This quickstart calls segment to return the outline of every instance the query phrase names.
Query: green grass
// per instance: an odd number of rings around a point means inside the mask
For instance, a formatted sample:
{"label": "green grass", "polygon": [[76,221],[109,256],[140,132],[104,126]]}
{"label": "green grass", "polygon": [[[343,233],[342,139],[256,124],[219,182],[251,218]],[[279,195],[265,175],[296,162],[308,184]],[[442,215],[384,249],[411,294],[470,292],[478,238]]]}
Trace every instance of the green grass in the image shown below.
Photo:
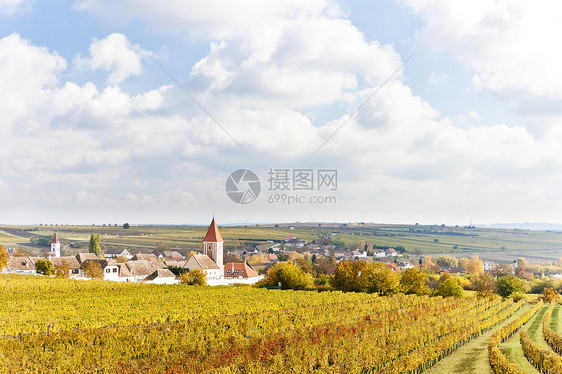
{"label": "green grass", "polygon": [[490,337],[496,329],[512,321],[522,315],[525,311],[529,309],[528,305],[521,309],[503,323],[497,326],[497,327],[474,339],[460,348],[451,355],[442,360],[425,372],[431,374],[493,374],[492,370],[489,364],[487,349],[487,345]]}
{"label": "green grass", "polygon": [[[517,365],[526,372],[531,374],[535,373],[539,373],[528,361],[525,357],[521,348],[519,334],[520,333],[515,334],[500,346],[501,351],[504,353],[509,360]],[[542,344],[546,345],[542,337],[542,323],[547,306],[545,306],[522,328],[535,342],[539,343],[539,338],[542,342]]]}

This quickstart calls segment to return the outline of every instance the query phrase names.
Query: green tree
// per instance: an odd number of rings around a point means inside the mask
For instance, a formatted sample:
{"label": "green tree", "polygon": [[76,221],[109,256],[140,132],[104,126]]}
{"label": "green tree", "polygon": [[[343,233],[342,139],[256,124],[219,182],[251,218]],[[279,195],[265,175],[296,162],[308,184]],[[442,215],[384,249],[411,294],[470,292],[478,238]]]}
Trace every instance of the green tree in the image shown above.
{"label": "green tree", "polygon": [[100,234],[94,234],[96,233],[92,234],[91,234],[89,246],[89,252],[92,253],[96,254],[98,256],[101,254],[100,239],[101,241]]}
{"label": "green tree", "polygon": [[383,263],[376,262],[369,265],[362,271],[360,276],[361,280],[362,289],[369,293],[378,293],[381,295],[391,295],[397,292],[399,287],[399,278],[397,274]]}
{"label": "green tree", "polygon": [[403,271],[400,278],[400,289],[406,294],[413,294],[420,295],[427,294],[429,291],[425,284],[427,277],[426,273],[416,268],[410,268]]}
{"label": "green tree", "polygon": [[36,266],[36,272],[40,274],[50,276],[55,274],[55,270],[53,264],[50,260],[46,259],[41,259],[36,261],[35,268]]}
{"label": "green tree", "polygon": [[452,256],[441,256],[437,258],[436,263],[436,264],[442,268],[454,268],[458,267],[458,259]]}
{"label": "green tree", "polygon": [[10,256],[9,254],[3,245],[0,244],[0,273],[7,264],[10,258]]}
{"label": "green tree", "polygon": [[359,261],[345,260],[340,262],[332,276],[331,285],[334,289],[346,292],[359,292],[363,291],[363,287],[361,277],[360,278],[362,271],[367,267],[365,261]]}
{"label": "green tree", "polygon": [[282,263],[278,263],[268,270],[266,278],[259,282],[259,285],[277,286],[281,282],[281,289],[292,289],[301,290],[313,288],[313,279],[311,275],[302,271],[298,266],[289,261]]}
{"label": "green tree", "polygon": [[129,223],[124,223],[123,226],[124,229],[129,229],[130,227]]}
{"label": "green tree", "polygon": [[192,270],[184,273],[180,275],[181,283],[182,283],[190,285],[196,285],[205,286],[207,283],[206,273],[203,271],[199,269],[194,269]]}
{"label": "green tree", "polygon": [[451,278],[445,280],[438,286],[437,291],[437,295],[444,297],[462,297],[463,292],[462,288],[456,280]]}
{"label": "green tree", "polygon": [[497,279],[497,284],[498,294],[504,297],[508,297],[515,293],[523,293],[525,290],[525,284],[523,280],[512,275],[506,275],[508,276],[503,276]]}

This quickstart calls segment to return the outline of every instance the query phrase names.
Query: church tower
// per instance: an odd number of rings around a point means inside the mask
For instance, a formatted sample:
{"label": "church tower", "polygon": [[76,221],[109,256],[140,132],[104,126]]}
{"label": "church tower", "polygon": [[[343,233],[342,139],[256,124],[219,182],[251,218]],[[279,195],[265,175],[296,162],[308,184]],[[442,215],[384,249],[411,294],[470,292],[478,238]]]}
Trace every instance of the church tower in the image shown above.
{"label": "church tower", "polygon": [[61,255],[60,245],[60,241],[58,236],[56,232],[55,233],[51,243],[51,256],[56,257],[60,257]]}
{"label": "church tower", "polygon": [[209,227],[206,235],[203,241],[203,253],[209,257],[219,266],[220,270],[220,276],[222,277],[224,273],[223,254],[223,240],[213,217],[213,219]]}

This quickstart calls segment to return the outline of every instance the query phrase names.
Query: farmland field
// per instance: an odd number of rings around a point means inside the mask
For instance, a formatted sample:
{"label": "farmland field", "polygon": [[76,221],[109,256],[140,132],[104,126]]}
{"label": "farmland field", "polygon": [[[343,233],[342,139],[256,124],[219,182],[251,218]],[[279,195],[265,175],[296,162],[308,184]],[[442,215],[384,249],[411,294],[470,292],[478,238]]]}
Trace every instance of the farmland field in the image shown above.
{"label": "farmland field", "polygon": [[286,372],[289,367],[295,372],[359,373],[364,372],[389,373],[411,372],[428,368],[467,342],[512,316],[522,305],[508,300],[467,298],[457,299],[443,299],[439,297],[394,295],[390,297],[353,293],[267,290],[247,287],[198,287],[182,285],[165,286],[68,280],[41,277],[1,275],[0,281],[0,348],[0,372],[83,373],[140,373],[191,373],[210,372],[235,373]]}
{"label": "farmland field", "polygon": [[[520,255],[532,261],[558,260],[562,255],[562,233],[550,231],[539,231],[471,228],[434,226],[395,225],[322,225],[280,226],[221,226],[220,230],[225,242],[225,248],[238,248],[245,245],[265,244],[269,241],[281,242],[288,236],[296,236],[308,242],[318,241],[322,234],[329,233],[347,247],[364,241],[375,246],[403,246],[410,255],[419,255],[432,254],[436,256],[445,254],[466,257],[476,254],[486,259],[501,262],[509,262]],[[72,248],[86,247],[91,233],[101,233],[101,245],[106,248],[115,247],[123,247],[134,250],[139,249],[153,249],[160,244],[166,244],[172,249],[185,254],[192,250],[200,250],[201,242],[208,226],[132,226],[129,230],[110,225],[106,226],[0,226],[0,243],[8,247],[19,247],[38,252],[40,249],[30,244],[30,237],[51,236],[56,230],[64,242],[72,244]]]}

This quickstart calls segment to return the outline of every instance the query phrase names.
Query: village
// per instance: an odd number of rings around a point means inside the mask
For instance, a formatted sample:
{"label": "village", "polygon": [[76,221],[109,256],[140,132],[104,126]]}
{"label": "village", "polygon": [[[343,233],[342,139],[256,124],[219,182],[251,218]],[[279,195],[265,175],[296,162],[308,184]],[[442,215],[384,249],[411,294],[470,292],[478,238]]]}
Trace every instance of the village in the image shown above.
{"label": "village", "polygon": [[[176,284],[180,282],[179,274],[197,269],[206,275],[206,285],[254,284],[263,279],[271,267],[278,263],[292,261],[305,266],[315,266],[317,275],[330,276],[341,261],[357,260],[369,263],[380,262],[396,273],[416,267],[424,267],[439,273],[462,274],[466,272],[466,264],[449,259],[444,262],[439,258],[436,264],[431,263],[431,257],[411,260],[401,247],[374,248],[364,244],[364,248],[343,249],[328,245],[305,241],[291,234],[280,242],[271,241],[251,248],[224,249],[224,242],[216,222],[214,216],[202,241],[202,249],[199,253],[193,251],[186,256],[174,250],[155,251],[137,251],[133,253],[125,248],[108,248],[99,257],[96,253],[82,252],[72,256],[61,256],[61,240],[56,231],[52,238],[49,252],[42,257],[23,255],[12,248],[8,248],[10,257],[2,272],[6,274],[41,274],[37,263],[46,260],[50,261],[55,269],[63,272],[70,279],[86,280],[95,278],[117,282],[141,282],[159,284]],[[492,272],[496,264],[485,259],[481,264],[483,272]]]}

